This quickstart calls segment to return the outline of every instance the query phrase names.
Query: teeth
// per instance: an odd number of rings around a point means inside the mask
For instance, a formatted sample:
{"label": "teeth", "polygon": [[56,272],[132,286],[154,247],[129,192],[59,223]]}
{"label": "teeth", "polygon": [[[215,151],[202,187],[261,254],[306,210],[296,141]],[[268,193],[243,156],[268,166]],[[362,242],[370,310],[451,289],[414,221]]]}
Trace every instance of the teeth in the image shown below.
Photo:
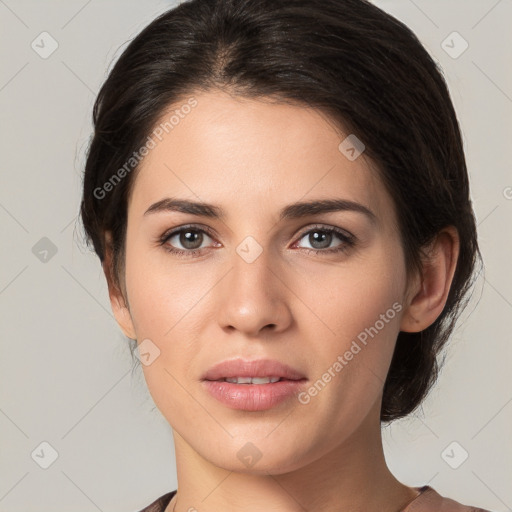
{"label": "teeth", "polygon": [[232,378],[226,378],[225,381],[227,382],[241,384],[264,384],[273,383],[279,381],[281,377],[252,377],[254,378],[248,377],[236,377]]}

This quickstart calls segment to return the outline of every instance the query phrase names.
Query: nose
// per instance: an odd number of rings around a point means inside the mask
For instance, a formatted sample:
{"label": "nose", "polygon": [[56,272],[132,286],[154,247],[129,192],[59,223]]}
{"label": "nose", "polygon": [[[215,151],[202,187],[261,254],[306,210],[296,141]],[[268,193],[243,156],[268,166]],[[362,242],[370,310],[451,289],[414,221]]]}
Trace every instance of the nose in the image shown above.
{"label": "nose", "polygon": [[218,320],[221,327],[228,330],[236,330],[248,336],[258,336],[264,331],[279,332],[284,330],[292,323],[292,316],[288,300],[291,293],[283,281],[283,273],[278,267],[279,262],[273,261],[268,249],[264,249],[254,261],[246,260],[235,251],[231,260],[232,267],[222,282],[219,292],[221,296],[219,301]]}

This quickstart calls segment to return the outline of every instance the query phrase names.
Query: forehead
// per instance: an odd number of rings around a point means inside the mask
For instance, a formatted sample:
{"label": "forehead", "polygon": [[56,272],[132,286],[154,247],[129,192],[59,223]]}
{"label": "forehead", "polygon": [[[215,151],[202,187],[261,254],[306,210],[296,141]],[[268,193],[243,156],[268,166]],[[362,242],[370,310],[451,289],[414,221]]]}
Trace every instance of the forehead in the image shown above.
{"label": "forehead", "polygon": [[[235,97],[220,91],[196,93],[172,105],[160,118],[151,135],[154,144],[140,164],[132,191],[130,209],[140,212],[152,203],[170,195],[222,205],[227,212],[244,213],[250,208],[260,214],[270,209],[277,210],[287,204],[301,199],[338,197],[363,203],[378,214],[392,207],[391,201],[383,187],[377,172],[363,153],[353,161],[339,148],[348,135],[328,117],[319,110],[302,106],[272,102],[267,99],[251,99]],[[195,107],[184,108],[190,101],[190,97],[194,97]]]}

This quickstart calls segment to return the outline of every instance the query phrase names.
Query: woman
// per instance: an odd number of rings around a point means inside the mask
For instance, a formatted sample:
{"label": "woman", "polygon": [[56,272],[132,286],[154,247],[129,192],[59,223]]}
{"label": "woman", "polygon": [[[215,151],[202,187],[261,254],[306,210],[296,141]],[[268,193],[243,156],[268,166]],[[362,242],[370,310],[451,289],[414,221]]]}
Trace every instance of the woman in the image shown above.
{"label": "woman", "polygon": [[142,31],[124,51],[100,91],[94,109],[95,131],[87,157],[81,212],[84,226],[105,271],[113,311],[121,329],[137,348],[150,394],[173,430],[179,491],[169,492],[145,508],[145,512],[228,511],[462,511],[479,510],[441,496],[431,486],[409,487],[396,480],[385,463],[380,426],[414,412],[438,377],[437,355],[445,344],[466,301],[480,256],[459,125],[444,80],[432,59],[407,27],[370,3],[362,0],[191,0],[163,14]]}

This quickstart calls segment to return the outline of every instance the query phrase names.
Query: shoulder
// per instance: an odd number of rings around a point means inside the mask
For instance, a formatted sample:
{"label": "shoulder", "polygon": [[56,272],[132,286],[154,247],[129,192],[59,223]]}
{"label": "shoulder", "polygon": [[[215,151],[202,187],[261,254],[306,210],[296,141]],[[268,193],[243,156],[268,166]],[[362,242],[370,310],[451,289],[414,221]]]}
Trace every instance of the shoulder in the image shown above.
{"label": "shoulder", "polygon": [[176,494],[177,490],[167,493],[151,503],[146,507],[138,512],[164,512],[167,506],[175,494]]}
{"label": "shoulder", "polygon": [[425,486],[421,489],[421,493],[401,512],[493,512],[488,510],[463,504],[454,500],[443,496],[437,492],[431,486]]}
{"label": "shoulder", "polygon": [[[443,496],[429,486],[425,486],[421,489],[421,493],[401,512],[493,512],[486,509],[465,505],[451,499]],[[139,512],[163,512],[177,491],[177,489],[160,497]]]}

